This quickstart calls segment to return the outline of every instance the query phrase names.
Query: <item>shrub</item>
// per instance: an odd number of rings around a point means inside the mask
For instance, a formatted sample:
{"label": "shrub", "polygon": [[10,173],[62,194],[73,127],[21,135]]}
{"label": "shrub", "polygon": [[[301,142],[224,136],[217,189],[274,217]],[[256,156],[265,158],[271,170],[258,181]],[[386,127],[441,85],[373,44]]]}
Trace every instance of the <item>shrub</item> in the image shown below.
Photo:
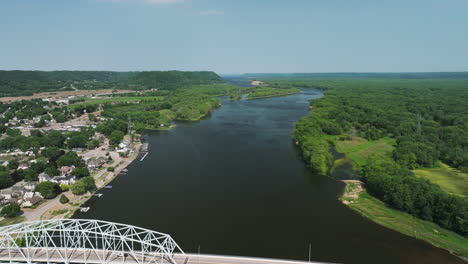
{"label": "shrub", "polygon": [[69,200],[63,193],[60,197],[59,202],[60,200],[60,203],[64,204],[69,202]]}
{"label": "shrub", "polygon": [[65,192],[69,190],[70,189],[69,185],[65,184],[60,184],[59,187],[62,192]]}

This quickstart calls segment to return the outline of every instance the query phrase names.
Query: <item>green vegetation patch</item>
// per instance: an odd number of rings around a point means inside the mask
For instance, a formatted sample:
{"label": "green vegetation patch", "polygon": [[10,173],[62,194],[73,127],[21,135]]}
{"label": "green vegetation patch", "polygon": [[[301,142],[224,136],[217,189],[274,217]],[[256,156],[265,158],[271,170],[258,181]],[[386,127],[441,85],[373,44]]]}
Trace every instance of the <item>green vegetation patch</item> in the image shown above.
{"label": "green vegetation patch", "polygon": [[23,222],[27,219],[23,216],[15,216],[17,217],[10,218],[6,218],[0,221],[0,226],[4,226],[11,225]]}
{"label": "green vegetation patch", "polygon": [[[424,240],[438,247],[446,249],[464,257],[468,257],[468,239],[461,236],[455,233],[442,228],[432,222],[421,220],[398,210],[392,209],[379,200],[371,196],[364,190],[359,195],[357,199],[348,198],[345,200],[350,201],[347,205],[354,210],[364,216],[386,227],[416,238]],[[352,190],[351,186],[344,190]]]}
{"label": "green vegetation patch", "polygon": [[248,94],[247,99],[256,99],[272,97],[281,96],[298,93],[301,90],[298,88],[281,88],[261,87],[263,88],[258,88]]}
{"label": "green vegetation patch", "polygon": [[395,143],[395,139],[389,137],[385,137],[381,139],[377,140],[367,140],[363,138],[358,137],[354,137],[350,140],[343,140],[345,141],[337,140],[335,142],[336,150],[341,153],[345,153],[348,157],[354,161],[360,166],[365,165],[368,157],[374,154],[386,154],[391,152],[394,148]]}
{"label": "green vegetation patch", "polygon": [[451,168],[447,165],[442,163],[440,168],[423,169],[418,169],[413,171],[417,177],[419,177],[427,179],[431,182],[438,185],[445,191],[449,193],[460,195],[468,196],[468,173],[463,173],[455,169]]}
{"label": "green vegetation patch", "polygon": [[76,103],[71,106],[72,108],[92,105],[96,105],[110,103],[128,103],[144,101],[160,101],[164,99],[164,97],[162,96],[137,96],[133,97],[124,97],[102,98],[95,98],[97,99],[90,98],[85,100],[85,102]]}

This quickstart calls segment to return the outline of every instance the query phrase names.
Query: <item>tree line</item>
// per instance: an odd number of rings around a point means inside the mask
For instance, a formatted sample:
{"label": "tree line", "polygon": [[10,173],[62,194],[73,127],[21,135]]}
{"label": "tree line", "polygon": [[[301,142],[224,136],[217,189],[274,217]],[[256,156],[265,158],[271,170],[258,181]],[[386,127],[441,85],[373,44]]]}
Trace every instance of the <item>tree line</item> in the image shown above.
{"label": "tree line", "polygon": [[138,90],[153,89],[175,89],[181,86],[188,85],[194,85],[218,83],[222,83],[225,81],[214,72],[206,71],[193,72],[177,71],[157,71],[135,72],[86,71],[53,71],[49,72],[41,71],[0,71],[0,96],[25,96],[40,92],[59,91],[71,91],[73,88],[91,90],[102,89],[134,89]]}
{"label": "tree line", "polygon": [[302,85],[306,82],[308,87],[315,87],[325,90],[325,97],[310,101],[312,110],[309,115],[303,118],[296,124],[294,138],[301,148],[305,159],[317,173],[327,174],[333,162],[328,143],[331,135],[346,138],[353,130],[362,138],[374,140],[389,136],[396,138],[397,145],[389,157],[381,156],[370,158],[367,166],[362,169],[362,178],[371,193],[393,207],[407,212],[422,219],[432,221],[446,228],[467,236],[468,202],[466,197],[458,197],[444,193],[438,186],[415,177],[410,169],[436,167],[441,161],[464,172],[468,171],[468,86],[468,80],[458,79],[421,79],[334,79],[312,80],[274,80],[291,86]]}

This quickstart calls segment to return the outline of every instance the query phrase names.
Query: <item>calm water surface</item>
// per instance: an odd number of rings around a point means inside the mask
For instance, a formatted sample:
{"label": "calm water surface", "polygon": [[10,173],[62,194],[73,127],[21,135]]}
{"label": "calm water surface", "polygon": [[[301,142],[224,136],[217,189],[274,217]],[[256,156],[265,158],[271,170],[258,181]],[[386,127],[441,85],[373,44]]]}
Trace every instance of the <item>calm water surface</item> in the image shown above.
{"label": "calm water surface", "polygon": [[354,213],[336,200],[343,188],[342,182],[311,174],[307,169],[291,139],[294,122],[308,113],[308,100],[322,96],[320,91],[313,89],[304,89],[301,93],[289,96],[259,100],[230,101],[223,99],[223,106],[214,112],[210,118],[196,123],[179,123],[173,130],[150,132],[145,137],[150,153],[143,162],[136,160],[129,168],[128,174],[120,176],[112,183],[113,189],[103,190],[104,195],[89,202],[91,209],[88,213],[78,213],[75,218],[94,218],[131,224],[171,234],[186,252],[196,252],[199,244],[203,253],[252,256],[306,260],[308,256],[308,244],[312,245],[312,260],[345,263],[462,263],[458,258],[425,243],[379,226]]}

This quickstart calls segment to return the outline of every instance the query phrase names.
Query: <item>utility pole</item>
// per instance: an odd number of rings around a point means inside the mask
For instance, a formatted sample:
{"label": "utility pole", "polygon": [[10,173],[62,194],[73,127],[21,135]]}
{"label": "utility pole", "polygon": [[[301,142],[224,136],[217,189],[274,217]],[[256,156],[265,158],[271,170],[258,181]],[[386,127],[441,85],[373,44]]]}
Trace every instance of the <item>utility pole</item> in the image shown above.
{"label": "utility pole", "polygon": [[200,245],[198,245],[198,264],[200,264],[200,253],[201,249]]}
{"label": "utility pole", "polygon": [[311,245],[309,242],[309,250],[308,254],[309,252],[308,256],[309,254],[308,258],[308,261],[310,264],[311,260]]}

